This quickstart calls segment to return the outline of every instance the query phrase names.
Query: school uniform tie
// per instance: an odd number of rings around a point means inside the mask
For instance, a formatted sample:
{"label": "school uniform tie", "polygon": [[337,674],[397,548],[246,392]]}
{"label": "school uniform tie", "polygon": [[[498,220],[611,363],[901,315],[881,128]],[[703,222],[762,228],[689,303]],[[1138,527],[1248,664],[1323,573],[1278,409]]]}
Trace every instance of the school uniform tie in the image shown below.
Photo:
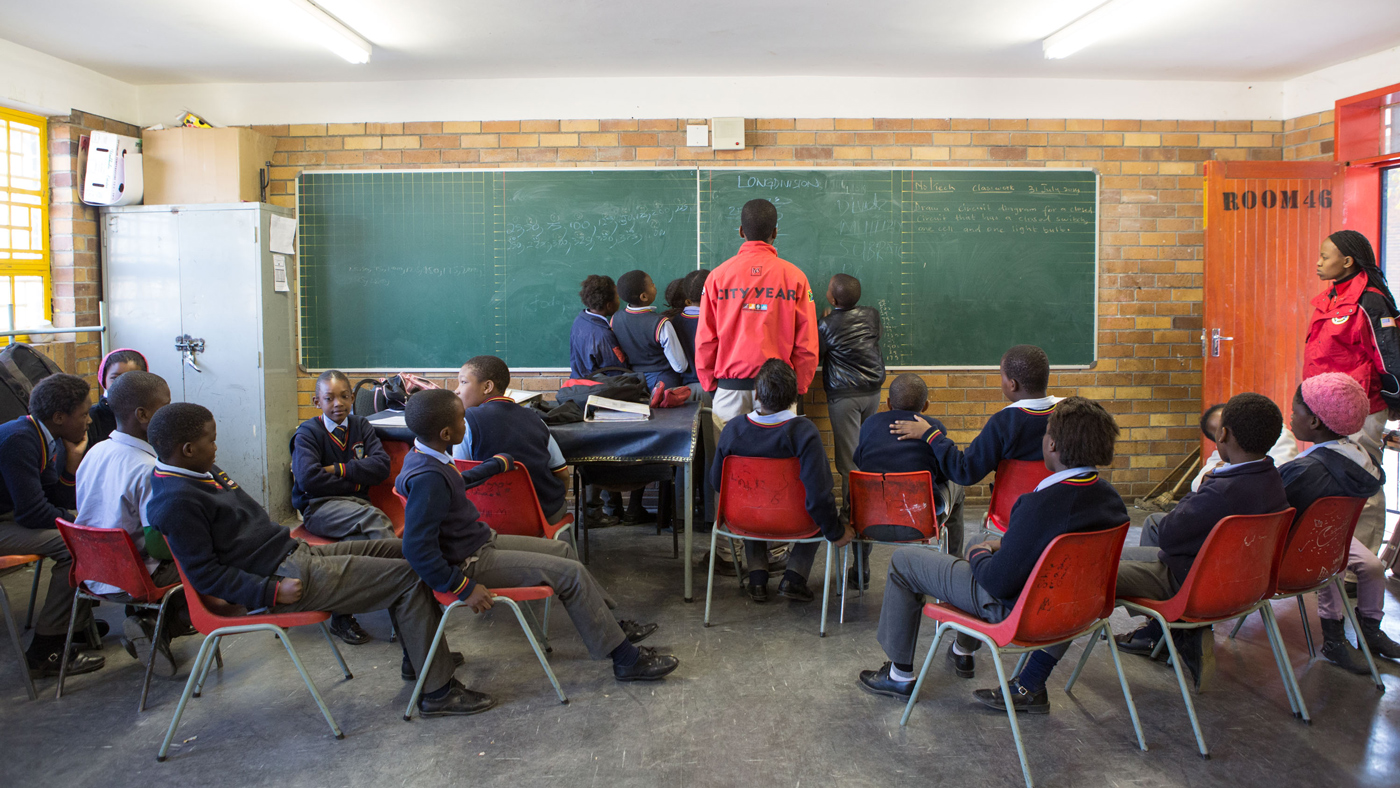
{"label": "school uniform tie", "polygon": [[332,434],[338,444],[342,446],[345,445],[348,433],[348,428],[344,425],[336,427]]}

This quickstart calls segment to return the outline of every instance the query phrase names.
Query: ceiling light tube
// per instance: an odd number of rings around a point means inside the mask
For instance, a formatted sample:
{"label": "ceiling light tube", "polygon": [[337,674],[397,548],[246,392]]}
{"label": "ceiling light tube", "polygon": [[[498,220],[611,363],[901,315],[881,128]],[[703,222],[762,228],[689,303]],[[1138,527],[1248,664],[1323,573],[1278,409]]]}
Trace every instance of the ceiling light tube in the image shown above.
{"label": "ceiling light tube", "polygon": [[1121,29],[1139,4],[1133,0],[1109,0],[1059,30],[1042,41],[1043,54],[1046,59],[1059,59],[1067,57]]}
{"label": "ceiling light tube", "polygon": [[288,0],[317,23],[314,28],[320,43],[352,64],[365,64],[370,60],[372,45],[357,33],[310,0]]}

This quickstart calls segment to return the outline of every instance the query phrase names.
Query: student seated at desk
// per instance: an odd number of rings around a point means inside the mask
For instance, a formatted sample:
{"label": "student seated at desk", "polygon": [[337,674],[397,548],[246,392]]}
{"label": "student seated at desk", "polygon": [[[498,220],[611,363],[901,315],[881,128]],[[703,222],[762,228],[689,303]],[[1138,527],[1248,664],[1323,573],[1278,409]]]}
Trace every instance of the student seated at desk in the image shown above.
{"label": "student seated at desk", "polygon": [[[950,512],[944,524],[948,531],[948,553],[955,556],[961,554],[963,537],[962,528],[963,487],[947,479],[928,444],[921,441],[900,441],[888,428],[896,421],[912,419],[928,408],[928,388],[922,378],[912,373],[902,373],[890,384],[888,399],[889,410],[875,413],[861,425],[858,443],[853,458],[857,470],[872,473],[900,473],[928,471],[932,474],[935,499],[939,513]],[[863,577],[857,586],[855,579],[851,581],[854,587],[863,587],[869,580],[870,567],[866,562]],[[863,547],[865,555],[869,555],[871,545],[867,543]]]}
{"label": "student seated at desk", "polygon": [[467,488],[514,466],[511,456],[500,453],[465,473],[456,470],[448,451],[463,440],[466,430],[465,410],[459,397],[445,391],[424,391],[412,397],[405,411],[406,426],[418,436],[396,481],[396,489],[406,498],[403,552],[423,580],[437,592],[454,594],[479,614],[492,606],[489,588],[546,585],[556,592],[594,660],[610,656],[617,681],[655,681],[677,669],[678,659],[635,644],[656,631],[657,625],[615,620],[611,612],[616,602],[577,559],[573,547],[566,541],[498,534],[478,518],[477,509],[465,495]]}
{"label": "student seated at desk", "polygon": [[612,329],[633,370],[643,373],[649,390],[662,383],[665,389],[679,387],[682,382],[682,375],[689,367],[684,348],[670,320],[656,311],[654,304],[657,293],[656,286],[645,271],[633,270],[622,275],[617,281],[617,293],[627,307],[613,315]]}
{"label": "student seated at desk", "polygon": [[[98,372],[98,382],[102,392],[107,392],[121,375],[129,371],[137,370],[145,372],[149,371],[147,361],[142,354],[134,350],[125,348],[109,352],[102,360]],[[108,401],[108,397],[104,395],[91,407],[89,414],[91,421],[88,428],[88,448],[91,448],[108,437],[116,428],[116,422],[113,410]]]}
{"label": "student seated at desk", "polygon": [[627,358],[619,346],[611,325],[611,319],[619,307],[617,291],[612,278],[602,275],[590,275],[583,280],[579,295],[585,307],[574,320],[570,337],[570,374],[573,379],[586,379],[604,367],[627,366]]}
{"label": "student seated at desk", "polygon": [[556,441],[538,413],[517,403],[505,394],[510,378],[510,369],[499,357],[482,355],[471,358],[459,369],[456,393],[465,408],[466,433],[462,440],[453,447],[453,458],[465,460],[485,460],[499,454],[507,454],[527,470],[544,514],[550,524],[557,524],[567,512],[566,491],[569,470]]}
{"label": "student seated at desk", "polygon": [[453,678],[454,661],[447,648],[439,648],[430,666],[424,664],[441,617],[441,608],[404,557],[398,539],[345,541],[316,547],[292,538],[287,528],[273,521],[264,509],[214,464],[217,449],[215,420],[209,410],[192,403],[171,403],[156,413],[148,428],[149,439],[158,456],[147,514],[148,521],[161,533],[196,591],[251,610],[266,609],[274,613],[338,610],[357,614],[388,608],[397,626],[408,674],[428,669],[424,686],[432,688],[418,704],[423,716],[462,715],[482,712],[495,703],[489,696],[469,690]]}
{"label": "student seated at desk", "polygon": [[[327,370],[318,377],[313,402],[323,414],[300,424],[291,442],[293,480],[292,503],[302,515],[304,527],[312,534],[336,541],[395,538],[390,519],[369,501],[369,488],[388,480],[391,463],[389,456],[366,418],[350,414],[355,396],[349,378],[340,370]],[[362,645],[372,639],[351,614],[334,613],[329,626],[332,632],[349,645]]]}
{"label": "student seated at desk", "polygon": [[[833,483],[829,461],[816,426],[809,419],[797,415],[793,408],[798,398],[796,374],[791,366],[778,359],[768,359],[759,370],[754,385],[755,411],[726,424],[721,434],[710,471],[710,483],[722,496],[723,461],[729,455],[765,458],[798,458],[800,465],[800,476],[806,491],[806,510],[831,544],[828,549],[843,547],[852,541],[855,532],[839,518],[832,493]],[[810,602],[815,596],[806,581],[820,544],[816,542],[793,543],[778,591],[780,596],[802,602]],[[769,546],[766,541],[744,540],[745,557],[749,572],[748,594],[754,602],[763,603],[768,600]]]}
{"label": "student seated at desk", "polygon": [[[1278,467],[1289,505],[1296,509],[1298,518],[1319,498],[1336,496],[1368,499],[1379,491],[1384,477],[1364,448],[1347,436],[1360,432],[1371,407],[1365,389],[1352,377],[1343,373],[1323,373],[1304,380],[1293,398],[1291,420],[1294,435],[1314,445],[1295,459]],[[1347,565],[1357,576],[1357,610],[1361,631],[1373,656],[1400,659],[1400,646],[1380,629],[1385,595],[1385,570],[1378,557],[1356,538],[1351,539]],[[1334,585],[1329,584],[1317,593],[1318,613],[1324,638],[1321,653],[1326,659],[1353,673],[1366,674],[1370,671],[1361,655],[1353,650],[1345,637],[1343,603]]]}
{"label": "student seated at desk", "polygon": [[[970,546],[967,560],[921,548],[901,547],[893,555],[885,591],[877,637],[889,661],[876,670],[861,671],[858,678],[864,691],[908,701],[915,683],[914,658],[925,596],[938,599],[992,624],[1004,620],[1013,609],[1043,552],[1055,537],[1068,533],[1101,531],[1128,521],[1127,509],[1119,495],[1096,470],[1111,463],[1118,428],[1112,416],[1098,403],[1078,396],[1062,400],[1048,419],[1046,435],[1042,438],[1044,462],[1052,473],[1033,491],[1022,496],[1013,509],[1006,536]],[[974,653],[982,643],[960,632],[946,655],[958,677],[974,677]],[[1044,713],[1049,710],[1042,683],[1031,704],[1016,700],[1016,709]],[[987,704],[986,690],[978,690],[977,698]],[[999,703],[1000,689],[991,690]]]}

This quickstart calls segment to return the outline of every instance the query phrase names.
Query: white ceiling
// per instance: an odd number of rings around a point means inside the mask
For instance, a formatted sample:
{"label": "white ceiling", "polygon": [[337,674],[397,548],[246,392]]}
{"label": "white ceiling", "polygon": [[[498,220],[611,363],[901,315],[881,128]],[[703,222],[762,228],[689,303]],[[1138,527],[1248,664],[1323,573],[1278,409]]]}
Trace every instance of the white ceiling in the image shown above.
{"label": "white ceiling", "polygon": [[[1098,5],[1102,0],[539,0],[320,0],[320,4],[376,45],[370,65],[350,66],[302,33],[302,16],[285,0],[0,0],[0,37],[132,84],[315,82],[615,76],[855,76],[1081,78],[1232,81],[1282,81],[1400,44],[1400,0],[1137,0],[1136,25],[1063,61],[1044,61],[1038,41]],[[1400,75],[1377,75],[1386,82]]]}

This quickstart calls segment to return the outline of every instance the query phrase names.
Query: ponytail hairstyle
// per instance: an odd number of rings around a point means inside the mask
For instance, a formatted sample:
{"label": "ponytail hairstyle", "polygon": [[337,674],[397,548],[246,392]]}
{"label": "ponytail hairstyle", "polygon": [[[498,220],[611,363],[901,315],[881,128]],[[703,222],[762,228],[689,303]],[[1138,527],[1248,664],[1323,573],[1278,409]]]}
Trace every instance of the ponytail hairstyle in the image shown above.
{"label": "ponytail hairstyle", "polygon": [[1366,275],[1369,286],[1379,291],[1383,295],[1390,312],[1390,316],[1395,316],[1398,312],[1395,299],[1388,286],[1384,276],[1377,264],[1373,248],[1368,240],[1362,233],[1352,230],[1338,230],[1327,237],[1344,257],[1351,257],[1361,272]]}

